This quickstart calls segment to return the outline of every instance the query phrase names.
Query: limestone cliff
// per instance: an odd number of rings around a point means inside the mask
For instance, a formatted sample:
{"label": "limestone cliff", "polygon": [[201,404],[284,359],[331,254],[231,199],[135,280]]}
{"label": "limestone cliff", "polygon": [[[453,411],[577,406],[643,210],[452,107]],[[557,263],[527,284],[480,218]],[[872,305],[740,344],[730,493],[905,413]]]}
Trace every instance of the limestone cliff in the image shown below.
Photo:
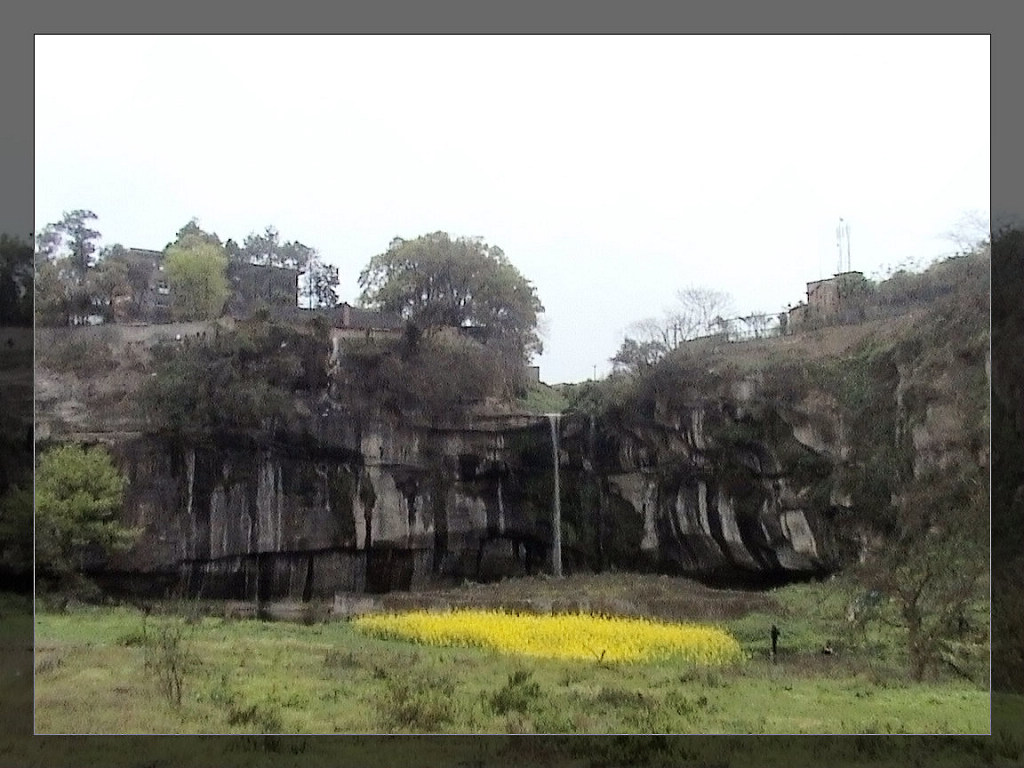
{"label": "limestone cliff", "polygon": [[[987,467],[986,327],[970,312],[948,305],[949,316],[927,312],[877,323],[821,330],[798,337],[726,345],[715,352],[683,352],[599,407],[577,407],[559,418],[563,561],[566,569],[650,569],[720,581],[767,582],[827,574],[857,559],[864,541],[879,529],[870,524],[907,479],[930,468]],[[272,432],[171,433],[156,429],[134,395],[151,372],[145,348],[125,349],[107,328],[104,339],[110,362],[82,371],[44,359],[37,381],[37,434],[44,442],[70,439],[108,443],[130,480],[124,520],[144,530],[133,550],[108,562],[98,579],[143,592],[183,587],[191,594],[242,599],[326,597],[345,590],[378,592],[467,579],[491,579],[549,569],[554,464],[547,418],[499,408],[467,409],[457,420],[423,419],[347,401],[346,392],[331,386],[295,394],[294,420]],[[67,334],[101,334],[91,329],[73,329]],[[967,323],[949,336],[952,321]]]}

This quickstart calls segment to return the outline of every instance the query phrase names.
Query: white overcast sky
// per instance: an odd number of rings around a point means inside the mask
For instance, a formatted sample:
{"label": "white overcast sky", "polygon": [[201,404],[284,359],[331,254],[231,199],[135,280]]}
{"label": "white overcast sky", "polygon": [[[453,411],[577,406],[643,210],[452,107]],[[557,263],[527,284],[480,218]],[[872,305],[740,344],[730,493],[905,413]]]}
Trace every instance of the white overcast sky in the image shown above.
{"label": "white overcast sky", "polygon": [[341,271],[341,299],[356,303],[358,272],[397,235],[408,238],[439,230],[496,243],[536,289],[545,307],[541,377],[551,384],[603,375],[630,324],[671,306],[677,290],[692,284],[729,292],[737,313],[776,312],[804,297],[805,283],[837,271],[836,227],[841,216],[850,226],[852,266],[870,276],[905,260],[927,261],[956,249],[945,235],[965,213],[989,214],[989,40],[987,36],[893,36],[229,36],[37,36],[35,58],[36,224],[39,228],[75,207],[96,211],[104,243],[161,249],[191,217],[226,241],[274,224],[283,238],[310,244]]}

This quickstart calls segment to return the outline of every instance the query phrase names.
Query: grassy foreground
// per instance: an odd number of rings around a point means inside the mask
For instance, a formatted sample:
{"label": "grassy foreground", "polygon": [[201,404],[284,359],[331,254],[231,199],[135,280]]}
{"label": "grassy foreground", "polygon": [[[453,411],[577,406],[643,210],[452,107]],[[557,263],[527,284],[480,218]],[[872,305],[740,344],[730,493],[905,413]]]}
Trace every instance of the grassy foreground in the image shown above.
{"label": "grassy foreground", "polygon": [[[910,683],[897,671],[898,653],[888,647],[892,638],[878,633],[829,657],[819,653],[823,639],[837,638],[836,604],[828,585],[805,585],[776,590],[764,604],[715,622],[741,641],[747,660],[733,666],[706,668],[674,660],[616,664],[598,661],[516,657],[476,648],[440,648],[369,636],[345,620],[313,624],[275,623],[210,616],[145,616],[125,607],[79,607],[66,614],[39,612],[36,616],[35,700],[37,733],[271,733],[294,734],[336,733],[716,733],[739,734],[834,733],[917,733],[988,734],[990,726],[989,693],[981,684],[946,676],[923,683]],[[768,660],[765,628],[775,621],[784,629],[778,664]],[[180,704],[175,697],[174,669],[180,683]]]}

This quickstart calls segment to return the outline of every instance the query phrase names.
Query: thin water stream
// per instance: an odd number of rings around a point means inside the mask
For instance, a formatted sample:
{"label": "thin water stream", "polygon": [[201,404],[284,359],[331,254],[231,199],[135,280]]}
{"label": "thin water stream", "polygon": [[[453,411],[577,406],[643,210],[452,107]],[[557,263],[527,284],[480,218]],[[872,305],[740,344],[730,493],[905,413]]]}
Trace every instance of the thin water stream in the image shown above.
{"label": "thin water stream", "polygon": [[549,420],[552,442],[554,478],[553,505],[553,515],[552,526],[553,530],[552,553],[552,572],[555,577],[562,577],[561,540],[561,518],[560,495],[559,460],[559,442],[558,429],[560,414],[556,413],[546,414]]}

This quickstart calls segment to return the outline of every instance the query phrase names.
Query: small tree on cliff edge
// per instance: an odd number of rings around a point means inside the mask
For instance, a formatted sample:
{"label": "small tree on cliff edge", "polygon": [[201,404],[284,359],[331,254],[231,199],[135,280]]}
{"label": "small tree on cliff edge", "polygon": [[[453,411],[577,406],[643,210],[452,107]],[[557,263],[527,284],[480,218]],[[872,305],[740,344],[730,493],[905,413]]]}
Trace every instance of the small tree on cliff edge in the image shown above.
{"label": "small tree on cliff edge", "polygon": [[131,546],[138,532],[123,525],[117,519],[117,513],[121,509],[127,480],[118,470],[106,450],[100,447],[86,448],[76,443],[51,448],[40,456],[36,474],[36,566],[40,577],[62,590],[76,588],[84,583],[82,573],[92,558],[101,558]]}
{"label": "small tree on cliff edge", "polygon": [[443,231],[408,240],[396,238],[386,252],[373,257],[360,276],[361,302],[366,306],[399,313],[427,333],[441,328],[473,326],[496,348],[509,351],[521,364],[543,349],[537,331],[539,316],[544,310],[534,288],[508,260],[499,247],[487,245],[477,238],[452,238]]}

